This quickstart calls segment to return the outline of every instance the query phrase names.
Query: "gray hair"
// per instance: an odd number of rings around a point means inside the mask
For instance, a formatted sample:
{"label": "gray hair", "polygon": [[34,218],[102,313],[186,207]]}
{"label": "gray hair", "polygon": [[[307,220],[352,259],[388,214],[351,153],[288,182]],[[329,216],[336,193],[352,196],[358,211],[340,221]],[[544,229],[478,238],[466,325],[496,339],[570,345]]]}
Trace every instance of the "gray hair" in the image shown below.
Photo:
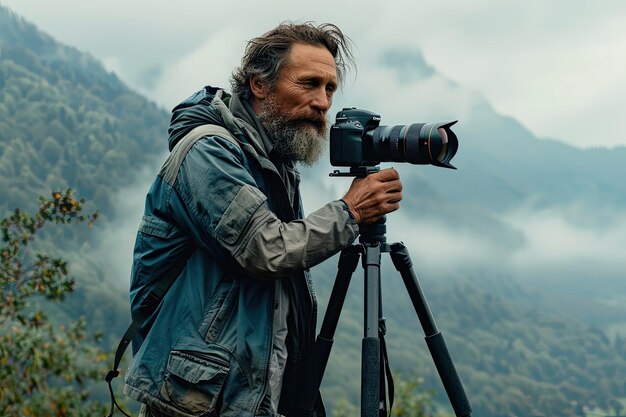
{"label": "gray hair", "polygon": [[336,25],[325,23],[317,26],[310,22],[299,24],[284,21],[280,25],[259,37],[252,39],[248,43],[240,66],[233,71],[231,79],[232,92],[239,95],[246,100],[250,100],[253,96],[250,86],[250,80],[252,76],[257,75],[273,89],[278,79],[280,72],[293,44],[297,43],[325,47],[331,54],[335,61],[338,81],[341,83],[348,69],[356,66],[351,50],[351,41]]}

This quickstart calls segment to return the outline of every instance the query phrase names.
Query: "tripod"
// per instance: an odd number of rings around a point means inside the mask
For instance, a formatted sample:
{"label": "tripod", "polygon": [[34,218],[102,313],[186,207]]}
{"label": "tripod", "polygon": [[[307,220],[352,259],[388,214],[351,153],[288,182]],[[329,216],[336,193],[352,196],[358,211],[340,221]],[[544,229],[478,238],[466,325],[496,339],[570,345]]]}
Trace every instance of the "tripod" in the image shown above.
{"label": "tripod", "polygon": [[381,349],[385,328],[382,307],[380,271],[382,253],[389,253],[393,263],[402,278],[424,332],[426,342],[456,416],[461,417],[471,417],[471,408],[463,387],[449,354],[444,340],[435,323],[414,271],[408,251],[403,243],[394,243],[390,245],[386,243],[386,220],[384,215],[379,221],[371,225],[360,227],[360,245],[354,245],[344,249],[341,253],[338,265],[338,271],[321,328],[315,343],[312,361],[306,379],[307,385],[303,395],[303,408],[310,415],[314,407],[333,342],[333,338],[352,275],[361,256],[365,279],[364,338],[362,342],[361,393],[361,417],[384,417],[387,413],[384,380],[381,376],[385,369]]}

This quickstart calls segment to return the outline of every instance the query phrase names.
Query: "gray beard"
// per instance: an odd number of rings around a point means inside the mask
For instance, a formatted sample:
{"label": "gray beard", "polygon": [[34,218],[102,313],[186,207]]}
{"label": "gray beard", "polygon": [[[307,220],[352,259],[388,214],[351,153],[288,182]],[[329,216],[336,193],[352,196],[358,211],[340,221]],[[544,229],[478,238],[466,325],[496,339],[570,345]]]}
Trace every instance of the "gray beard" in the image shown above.
{"label": "gray beard", "polygon": [[285,159],[300,162],[307,166],[313,166],[321,157],[324,151],[328,138],[328,134],[329,130],[326,122],[314,122],[308,123],[301,120],[294,120],[287,117],[278,110],[278,106],[274,98],[270,98],[265,104],[264,108],[258,116],[266,131],[274,148],[273,151]]}

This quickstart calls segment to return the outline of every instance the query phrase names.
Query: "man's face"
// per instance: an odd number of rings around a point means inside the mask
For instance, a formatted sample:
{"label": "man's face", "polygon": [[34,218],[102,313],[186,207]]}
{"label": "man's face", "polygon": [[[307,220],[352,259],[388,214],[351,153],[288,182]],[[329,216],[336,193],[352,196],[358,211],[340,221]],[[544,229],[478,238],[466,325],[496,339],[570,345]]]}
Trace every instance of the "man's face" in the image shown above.
{"label": "man's face", "polygon": [[294,44],[286,61],[282,68],[274,89],[257,102],[259,117],[272,141],[276,152],[289,159],[303,162],[307,165],[311,165],[317,161],[323,152],[328,135],[326,114],[332,103],[332,97],[337,87],[337,78],[335,62],[329,51],[325,47],[300,44]]}

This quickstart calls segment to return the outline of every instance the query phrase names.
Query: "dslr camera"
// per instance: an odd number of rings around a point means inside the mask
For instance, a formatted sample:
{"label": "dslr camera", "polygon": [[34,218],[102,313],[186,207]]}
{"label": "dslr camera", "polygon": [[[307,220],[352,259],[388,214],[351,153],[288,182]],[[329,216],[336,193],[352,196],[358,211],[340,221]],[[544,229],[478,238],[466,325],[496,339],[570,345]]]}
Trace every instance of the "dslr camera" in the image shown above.
{"label": "dslr camera", "polygon": [[440,167],[456,169],[450,162],[458,148],[458,141],[454,132],[449,128],[457,122],[414,123],[409,125],[380,126],[381,116],[369,111],[355,108],[345,108],[337,113],[335,122],[330,128],[330,157],[332,166],[350,167],[350,173],[342,173],[338,171],[330,175],[347,176],[363,176],[378,170],[376,166],[382,162],[407,162],[413,164],[428,164]]}

